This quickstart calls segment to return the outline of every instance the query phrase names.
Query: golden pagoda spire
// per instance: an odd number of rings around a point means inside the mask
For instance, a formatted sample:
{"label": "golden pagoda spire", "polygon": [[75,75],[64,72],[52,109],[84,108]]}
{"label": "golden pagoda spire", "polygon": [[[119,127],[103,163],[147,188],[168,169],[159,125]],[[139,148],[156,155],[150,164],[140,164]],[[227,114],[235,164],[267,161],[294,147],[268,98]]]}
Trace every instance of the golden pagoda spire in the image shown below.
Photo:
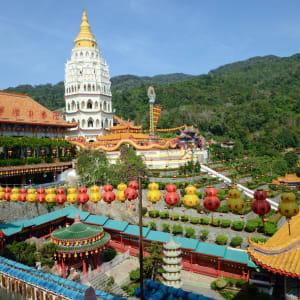
{"label": "golden pagoda spire", "polygon": [[85,9],[83,11],[82,17],[82,21],[80,27],[80,31],[74,41],[75,43],[75,47],[92,47],[96,48],[97,44],[97,42],[91,31],[88,21]]}

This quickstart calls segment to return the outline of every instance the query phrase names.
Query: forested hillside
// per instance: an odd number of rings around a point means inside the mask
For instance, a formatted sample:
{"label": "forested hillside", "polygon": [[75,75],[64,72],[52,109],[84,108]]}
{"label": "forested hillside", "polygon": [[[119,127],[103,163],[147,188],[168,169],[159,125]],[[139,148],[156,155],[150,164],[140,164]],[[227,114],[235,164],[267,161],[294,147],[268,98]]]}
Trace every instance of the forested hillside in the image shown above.
{"label": "forested hillside", "polygon": [[[217,139],[232,139],[239,142],[240,147],[260,155],[274,155],[285,148],[299,146],[300,138],[300,54],[285,58],[280,58],[273,56],[259,57],[221,67],[207,75],[202,75],[183,81],[177,78],[177,74],[172,74],[179,82],[170,83],[166,77],[161,75],[145,81],[136,76],[126,75],[112,78],[113,104],[117,111],[117,115],[134,120],[147,128],[149,120],[147,90],[149,84],[153,84],[156,90],[157,98],[156,102],[163,106],[163,111],[157,127],[164,128],[173,127],[185,124],[195,124],[203,134],[213,136]],[[63,107],[63,85],[60,83],[54,86],[48,85],[33,87],[24,86],[9,89],[18,92],[25,92],[51,109],[56,109],[59,102]],[[161,84],[164,79],[167,84]]]}

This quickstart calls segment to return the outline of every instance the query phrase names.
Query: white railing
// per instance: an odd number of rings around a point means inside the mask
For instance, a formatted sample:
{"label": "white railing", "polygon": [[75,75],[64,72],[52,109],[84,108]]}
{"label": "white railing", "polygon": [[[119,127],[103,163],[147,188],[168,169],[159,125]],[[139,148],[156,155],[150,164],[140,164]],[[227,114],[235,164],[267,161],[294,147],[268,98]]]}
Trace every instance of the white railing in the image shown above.
{"label": "white railing", "polygon": [[[211,174],[221,179],[225,182],[230,183],[232,183],[232,180],[229,178],[206,166],[201,164],[201,171],[203,171],[208,172],[209,176]],[[253,198],[254,191],[240,184],[237,184],[237,188],[238,188],[244,192],[244,194],[248,196]],[[277,210],[278,208],[278,203],[268,198],[266,200],[271,204],[271,208]]]}

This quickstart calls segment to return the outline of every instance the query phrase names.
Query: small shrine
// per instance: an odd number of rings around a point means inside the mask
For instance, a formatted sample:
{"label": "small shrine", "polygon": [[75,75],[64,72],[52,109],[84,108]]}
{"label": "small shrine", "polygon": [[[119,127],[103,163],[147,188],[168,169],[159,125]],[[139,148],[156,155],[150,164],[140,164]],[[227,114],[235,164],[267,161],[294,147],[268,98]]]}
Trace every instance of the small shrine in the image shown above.
{"label": "small shrine", "polygon": [[189,145],[190,146],[196,147],[201,146],[201,137],[199,136],[199,132],[194,126],[190,126],[184,125],[184,127],[181,131],[179,136],[178,137],[179,140],[181,145],[183,145],[186,149]]}
{"label": "small shrine", "polygon": [[98,273],[100,261],[99,252],[105,249],[111,238],[109,234],[105,232],[101,226],[84,224],[80,220],[80,215],[75,215],[75,221],[71,226],[59,229],[53,232],[51,236],[51,242],[57,245],[57,251],[58,263],[62,271],[62,274],[65,279],[66,275],[66,270],[83,268],[83,276],[85,277],[88,264],[95,268],[96,266]]}
{"label": "small shrine", "polygon": [[181,256],[180,244],[174,242],[172,234],[171,233],[170,241],[167,243],[162,245],[164,249],[163,252],[165,256],[163,258],[165,265],[162,266],[165,271],[165,273],[162,273],[163,277],[164,277],[163,284],[177,288],[179,288],[182,286],[181,275],[181,268],[180,264],[181,260],[180,254]]}

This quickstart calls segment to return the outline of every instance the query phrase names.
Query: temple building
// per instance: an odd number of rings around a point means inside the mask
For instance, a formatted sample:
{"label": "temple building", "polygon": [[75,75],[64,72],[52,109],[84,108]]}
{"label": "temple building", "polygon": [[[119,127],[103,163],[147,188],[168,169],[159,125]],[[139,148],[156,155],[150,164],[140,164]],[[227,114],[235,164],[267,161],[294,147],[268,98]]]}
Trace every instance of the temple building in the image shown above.
{"label": "temple building", "polygon": [[85,10],[83,10],[82,21],[80,28],[80,32],[74,40],[75,44],[72,50],[71,59],[67,61],[65,68],[65,117],[68,122],[77,122],[79,126],[68,134],[73,137],[83,136],[93,141],[97,135],[101,135],[113,125],[113,119],[111,85],[109,74],[109,69],[107,64],[102,57],[95,38],[91,31],[87,18]]}
{"label": "temple building", "polygon": [[249,244],[248,253],[253,261],[263,269],[258,273],[253,271],[251,274],[250,283],[260,284],[263,276],[267,277],[269,284],[273,289],[273,295],[278,299],[300,299],[300,250],[299,246],[300,242],[300,214],[290,219],[291,235],[289,235],[288,223],[284,224],[279,231],[274,234],[266,243],[255,243],[249,237]]}
{"label": "temple building", "polygon": [[287,185],[291,187],[295,187],[300,186],[300,177],[297,176],[295,172],[294,174],[285,174],[285,176],[283,177],[278,177],[277,180],[273,179],[272,182],[272,184],[285,185]]}
{"label": "temple building", "polygon": [[39,138],[47,137],[48,138],[64,138],[69,128],[76,128],[76,123],[68,123],[60,117],[59,113],[51,111],[40,104],[31,98],[26,94],[22,94],[4,91],[0,91],[0,135],[6,136],[19,137],[27,136],[28,137],[35,136]]}

